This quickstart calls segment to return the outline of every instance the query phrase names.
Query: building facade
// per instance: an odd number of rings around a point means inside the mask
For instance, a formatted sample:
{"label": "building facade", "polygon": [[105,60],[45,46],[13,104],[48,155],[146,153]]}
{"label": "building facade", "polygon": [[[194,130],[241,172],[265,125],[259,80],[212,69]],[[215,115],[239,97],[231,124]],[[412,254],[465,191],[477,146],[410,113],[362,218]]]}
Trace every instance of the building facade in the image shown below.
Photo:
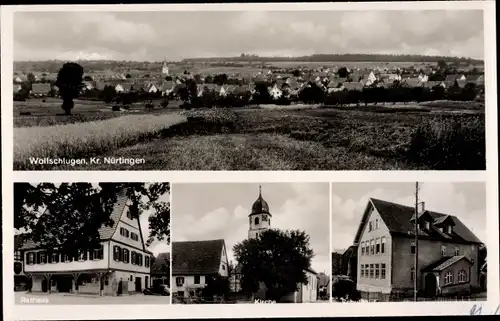
{"label": "building facade", "polygon": [[[415,290],[414,283],[416,278],[418,296],[433,297],[468,292],[479,285],[479,277],[478,254],[481,242],[457,217],[430,211],[423,209],[415,217],[415,208],[371,198],[368,203],[357,232],[354,244],[357,248],[357,288],[365,299],[387,301],[391,297],[401,297],[412,296]],[[417,247],[415,241],[415,223],[418,230]],[[415,255],[417,263],[415,269]]]}
{"label": "building facade", "polygon": [[172,243],[172,292],[179,297],[185,297],[198,296],[203,288],[206,287],[211,277],[229,277],[229,271],[228,260],[225,243],[223,239],[199,241],[175,242]]}
{"label": "building facade", "polygon": [[151,253],[146,249],[142,233],[139,219],[131,215],[127,198],[124,194],[120,194],[117,199],[111,217],[114,223],[112,227],[100,227],[99,232],[101,240],[100,247],[91,251],[85,250],[79,250],[74,253],[62,253],[56,249],[48,250],[29,240],[25,241],[21,249],[21,254],[23,258],[23,272],[30,279],[31,291],[36,292],[69,292],[111,296],[136,292],[141,292],[145,288],[150,286],[150,273]]}

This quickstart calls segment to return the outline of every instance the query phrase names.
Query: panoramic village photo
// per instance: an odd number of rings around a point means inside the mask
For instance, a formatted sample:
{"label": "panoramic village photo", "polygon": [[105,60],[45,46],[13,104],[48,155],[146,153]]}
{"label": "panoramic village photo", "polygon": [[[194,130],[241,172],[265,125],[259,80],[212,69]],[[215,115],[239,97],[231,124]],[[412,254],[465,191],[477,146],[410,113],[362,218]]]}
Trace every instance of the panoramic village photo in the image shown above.
{"label": "panoramic village photo", "polygon": [[[329,216],[329,183],[271,183],[262,185],[249,183],[213,183],[179,184],[172,185],[172,223],[175,227],[172,236],[172,303],[177,304],[314,303],[330,302]],[[193,203],[193,199],[201,200]]]}
{"label": "panoramic village photo", "polygon": [[332,297],[335,302],[380,302],[453,301],[486,301],[487,270],[486,249],[486,183],[473,182],[459,183],[406,182],[402,183],[332,183]]}
{"label": "panoramic village photo", "polygon": [[14,287],[16,304],[66,304],[70,305],[89,304],[170,304],[170,183],[57,183],[14,183]]}
{"label": "panoramic village photo", "polygon": [[483,10],[277,11],[169,11],[166,5],[162,11],[18,12],[14,13],[13,66],[14,170],[485,170],[485,80]]}

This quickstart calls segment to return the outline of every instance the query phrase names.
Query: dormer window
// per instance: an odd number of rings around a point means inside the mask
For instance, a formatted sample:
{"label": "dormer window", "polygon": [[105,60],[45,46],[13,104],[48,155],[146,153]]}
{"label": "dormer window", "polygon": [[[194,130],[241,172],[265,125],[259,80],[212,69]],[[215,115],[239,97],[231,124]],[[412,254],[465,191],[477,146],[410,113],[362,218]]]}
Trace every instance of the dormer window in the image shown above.
{"label": "dormer window", "polygon": [[445,227],[447,228],[446,229],[448,234],[452,234],[452,227],[453,226],[449,225]]}

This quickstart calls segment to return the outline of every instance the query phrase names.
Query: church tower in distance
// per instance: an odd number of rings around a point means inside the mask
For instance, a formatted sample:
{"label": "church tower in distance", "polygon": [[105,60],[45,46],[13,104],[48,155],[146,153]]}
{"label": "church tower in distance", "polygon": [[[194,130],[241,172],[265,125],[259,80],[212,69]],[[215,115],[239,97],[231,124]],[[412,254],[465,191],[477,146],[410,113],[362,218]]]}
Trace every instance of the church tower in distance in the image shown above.
{"label": "church tower in distance", "polygon": [[256,238],[260,236],[262,232],[266,230],[271,228],[271,219],[272,215],[270,213],[268,203],[263,199],[262,195],[261,186],[259,186],[259,196],[257,200],[253,203],[251,212],[249,215],[249,225],[248,238]]}
{"label": "church tower in distance", "polygon": [[162,73],[164,76],[168,76],[169,74],[169,70],[168,66],[167,59],[165,58],[162,69]]}

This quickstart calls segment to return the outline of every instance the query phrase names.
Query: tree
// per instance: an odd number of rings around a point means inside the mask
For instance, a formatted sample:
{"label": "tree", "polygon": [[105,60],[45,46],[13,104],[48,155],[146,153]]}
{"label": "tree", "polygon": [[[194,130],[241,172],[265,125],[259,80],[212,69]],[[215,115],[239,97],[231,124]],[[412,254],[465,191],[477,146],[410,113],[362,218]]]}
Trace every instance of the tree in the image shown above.
{"label": "tree", "polygon": [[325,97],[325,93],[324,90],[315,83],[314,82],[310,82],[299,94],[299,100],[305,103],[320,103],[324,102]]}
{"label": "tree", "polygon": [[292,73],[294,77],[300,77],[301,75],[301,71],[297,69],[292,72]]}
{"label": "tree", "polygon": [[128,80],[129,79],[132,77],[128,72],[127,75],[125,76]]}
{"label": "tree", "polygon": [[74,253],[78,250],[92,250],[99,246],[100,242],[99,229],[105,226],[112,226],[114,222],[110,219],[117,200],[117,194],[123,194],[130,203],[128,209],[132,217],[138,217],[146,211],[152,211],[150,218],[150,239],[169,240],[170,234],[169,224],[160,226],[158,222],[169,222],[170,208],[169,204],[159,199],[163,195],[170,192],[170,183],[102,183],[95,185],[88,183],[63,183],[57,186],[51,183],[42,183],[35,185],[28,183],[14,183],[14,225],[15,229],[25,231],[26,237],[49,251],[56,248],[66,253]]}
{"label": "tree", "polygon": [[93,81],[92,77],[88,75],[84,76],[84,81]]}
{"label": "tree", "polygon": [[438,68],[441,70],[445,70],[448,66],[447,62],[445,60],[441,59],[437,61]]}
{"label": "tree", "polygon": [[226,297],[229,295],[230,289],[229,279],[227,277],[223,277],[219,275],[215,276],[206,276],[206,285],[201,292],[201,296],[205,298],[211,298],[214,296],[221,296]]}
{"label": "tree", "polygon": [[56,82],[56,85],[59,89],[59,93],[63,100],[62,108],[68,116],[71,114],[71,110],[74,106],[73,99],[79,96],[82,86],[82,79],[84,71],[82,66],[76,63],[69,62],[64,64],[62,68],[59,70]]}
{"label": "tree", "polygon": [[284,295],[298,290],[300,284],[307,284],[308,280],[305,272],[306,268],[310,268],[311,260],[314,255],[309,243],[309,237],[304,231],[294,230],[285,231],[275,230],[267,230],[260,235],[258,239],[247,239],[235,245],[233,249],[235,257],[241,267],[242,276],[241,285],[244,292],[251,293],[256,293],[259,289],[259,284],[263,283],[266,288],[266,299],[279,302]]}
{"label": "tree", "polygon": [[272,102],[272,98],[269,92],[268,88],[268,84],[264,82],[257,82],[255,86],[255,93],[253,99],[254,103],[259,104],[268,104]]}
{"label": "tree", "polygon": [[197,97],[197,86],[196,82],[192,79],[187,79],[183,86],[180,86],[178,92],[179,97],[185,102],[189,104],[192,102],[195,97]]}
{"label": "tree", "polygon": [[28,73],[27,77],[27,81],[31,84],[35,82],[36,80],[36,78],[33,73],[29,72],[31,73]]}
{"label": "tree", "polygon": [[338,76],[341,78],[348,78],[346,77],[350,74],[349,73],[346,67],[340,67],[337,72]]}
{"label": "tree", "polygon": [[116,98],[117,94],[115,88],[112,86],[106,85],[100,93],[99,96],[100,100],[101,99],[106,103],[110,103]]}

